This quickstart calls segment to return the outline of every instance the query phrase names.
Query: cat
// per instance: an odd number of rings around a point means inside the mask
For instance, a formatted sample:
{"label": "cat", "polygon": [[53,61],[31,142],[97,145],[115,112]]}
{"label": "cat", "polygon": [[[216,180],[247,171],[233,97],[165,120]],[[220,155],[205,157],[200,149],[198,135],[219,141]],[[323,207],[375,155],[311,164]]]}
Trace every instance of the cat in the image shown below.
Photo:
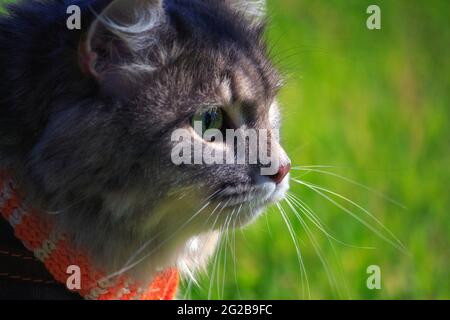
{"label": "cat", "polygon": [[[28,0],[9,5],[0,19],[0,167],[10,172],[26,197],[26,203],[53,217],[59,229],[68,234],[75,245],[88,251],[91,257],[110,272],[125,272],[149,280],[160,270],[174,265],[190,276],[205,267],[224,229],[243,227],[257,219],[268,205],[282,199],[288,190],[290,161],[279,141],[280,113],[276,97],[282,83],[281,76],[269,58],[264,36],[265,26],[265,1],[221,0]],[[196,139],[202,139],[192,128],[192,119],[203,121],[203,125],[221,130],[243,128],[268,129],[274,139],[269,148],[280,164],[275,175],[260,175],[261,164],[175,165],[170,156],[174,143],[170,138],[174,129],[185,128]],[[81,10],[81,30],[68,30],[66,25],[68,5],[77,5]],[[217,142],[202,140],[204,146]]]}

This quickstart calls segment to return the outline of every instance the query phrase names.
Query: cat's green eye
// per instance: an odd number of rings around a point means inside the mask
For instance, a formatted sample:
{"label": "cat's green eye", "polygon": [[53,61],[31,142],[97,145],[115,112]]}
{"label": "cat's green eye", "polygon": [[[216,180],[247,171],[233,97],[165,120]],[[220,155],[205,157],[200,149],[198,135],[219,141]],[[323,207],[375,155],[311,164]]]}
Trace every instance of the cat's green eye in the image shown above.
{"label": "cat's green eye", "polygon": [[221,108],[214,108],[209,110],[196,114],[192,117],[191,122],[192,127],[197,130],[200,129],[200,122],[201,124],[201,134],[203,135],[206,130],[213,129],[221,129],[223,124],[223,114]]}

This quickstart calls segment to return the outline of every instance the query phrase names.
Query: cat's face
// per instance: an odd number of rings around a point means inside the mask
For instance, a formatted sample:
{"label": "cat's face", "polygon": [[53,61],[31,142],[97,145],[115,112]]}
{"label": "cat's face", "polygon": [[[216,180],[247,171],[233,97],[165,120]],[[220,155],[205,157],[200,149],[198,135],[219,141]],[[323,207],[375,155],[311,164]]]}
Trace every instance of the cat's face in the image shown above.
{"label": "cat's face", "polygon": [[[59,194],[52,197],[56,208],[70,204],[70,196],[87,199],[97,204],[97,215],[110,216],[111,228],[126,227],[141,236],[160,234],[160,242],[178,232],[185,234],[179,239],[187,239],[198,234],[227,227],[238,227],[253,221],[267,205],[280,200],[288,189],[289,159],[279,142],[280,114],[276,100],[276,95],[280,85],[278,74],[267,57],[260,23],[249,19],[231,8],[228,2],[200,1],[167,1],[164,5],[155,1],[147,9],[150,14],[140,18],[148,20],[141,31],[121,30],[121,24],[106,27],[100,22],[94,23],[85,41],[80,44],[79,63],[86,79],[98,86],[98,93],[52,115],[41,139],[32,154],[33,171],[50,194]],[[183,129],[194,142],[203,147],[225,150],[229,147],[221,141],[210,141],[194,130],[194,121],[199,121],[205,129],[215,129],[224,133],[229,129],[266,130],[271,139],[266,148],[277,165],[272,175],[261,175],[263,164],[246,162],[240,164],[174,163],[172,155],[177,143],[171,137],[175,130]],[[127,12],[113,5],[105,15],[117,20]]]}

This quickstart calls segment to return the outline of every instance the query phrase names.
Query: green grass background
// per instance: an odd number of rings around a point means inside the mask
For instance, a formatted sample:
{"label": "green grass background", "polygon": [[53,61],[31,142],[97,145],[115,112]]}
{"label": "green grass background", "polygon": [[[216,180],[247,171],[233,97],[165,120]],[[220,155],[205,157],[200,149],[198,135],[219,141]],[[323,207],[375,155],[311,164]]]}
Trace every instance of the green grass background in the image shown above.
{"label": "green grass background", "polygon": [[[357,202],[372,213],[408,247],[408,254],[399,251],[319,195],[301,186],[293,184],[291,191],[311,207],[335,237],[356,247],[346,246],[330,240],[311,223],[307,223],[316,243],[315,247],[302,226],[288,210],[300,247],[308,280],[308,287],[302,278],[295,248],[279,212],[273,208],[255,224],[235,234],[236,238],[222,253],[215,273],[212,263],[197,285],[182,284],[181,297],[196,299],[212,298],[239,299],[337,299],[342,298],[365,299],[411,299],[450,298],[450,250],[449,246],[450,210],[450,139],[449,130],[450,108],[450,29],[450,1],[372,0],[269,0],[270,22],[268,37],[273,57],[286,76],[286,86],[279,96],[284,116],[283,143],[295,165],[332,165],[328,170],[368,185],[402,203],[407,208],[402,208],[373,193],[332,176],[311,172],[302,176],[301,171],[294,171],[292,175],[335,191]],[[366,27],[366,8],[371,4],[379,4],[382,14],[382,30],[369,31]],[[381,290],[369,290],[366,285],[368,265],[378,265],[381,269]],[[369,221],[363,212],[345,205],[361,217]],[[375,250],[361,249],[356,246],[374,246]]]}
{"label": "green grass background", "polygon": [[[321,249],[322,262],[302,226],[290,215],[299,240],[312,299],[411,299],[450,298],[450,200],[450,134],[449,130],[450,108],[450,1],[282,0],[270,0],[269,5],[270,23],[268,38],[275,60],[286,75],[287,84],[280,96],[284,116],[283,137],[284,145],[295,165],[333,165],[339,168],[327,169],[374,188],[403,204],[403,209],[364,189],[333,177],[317,173],[309,173],[301,178],[335,191],[357,202],[370,211],[405,244],[410,254],[402,253],[318,195],[299,185],[292,185],[292,192],[308,203],[336,238],[356,246],[375,246],[374,250],[353,248],[328,241],[322,232],[309,223],[309,227]],[[306,284],[302,285],[296,252],[286,227],[277,210],[272,209],[259,222],[236,235],[235,267],[232,246],[228,246],[226,268],[220,268],[220,281],[215,280],[211,287],[212,264],[198,286],[188,291],[191,298],[207,298],[209,292],[212,298],[285,299],[307,299]],[[373,31],[366,29],[366,7],[375,3],[381,7],[382,29]],[[369,290],[366,285],[368,265],[378,265],[381,270],[381,290]],[[365,217],[363,211],[353,210],[359,217]],[[328,266],[329,278],[323,263]],[[297,170],[292,176],[301,176]]]}

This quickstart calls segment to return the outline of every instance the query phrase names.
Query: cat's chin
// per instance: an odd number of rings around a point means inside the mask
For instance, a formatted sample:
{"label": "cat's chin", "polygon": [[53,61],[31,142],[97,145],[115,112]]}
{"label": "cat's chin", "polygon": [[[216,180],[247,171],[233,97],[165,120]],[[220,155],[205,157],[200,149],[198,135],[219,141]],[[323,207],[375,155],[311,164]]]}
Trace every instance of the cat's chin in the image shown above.
{"label": "cat's chin", "polygon": [[[163,201],[154,213],[143,223],[136,228],[140,230],[141,242],[145,244],[145,249],[139,256],[147,256],[144,260],[129,271],[136,278],[150,280],[158,271],[171,266],[176,266],[182,273],[191,277],[206,266],[208,260],[214,252],[216,245],[221,233],[228,229],[242,228],[252,223],[263,213],[267,206],[282,200],[289,188],[289,179],[285,178],[281,183],[277,184],[263,178],[256,186],[242,186],[222,192],[222,197],[209,201],[199,194],[189,193],[180,198],[180,192],[174,192],[175,197],[170,197]],[[135,250],[142,248],[138,246]]]}
{"label": "cat's chin", "polygon": [[[242,192],[239,194],[232,195],[227,199],[222,199],[219,201],[213,201],[213,204],[208,205],[209,209],[205,212],[199,211],[203,217],[207,217],[206,224],[203,218],[193,224],[199,226],[200,220],[203,228],[197,229],[199,233],[181,242],[179,247],[173,251],[176,254],[170,259],[184,275],[190,278],[195,278],[196,273],[201,270],[205,271],[205,268],[209,259],[214,253],[221,235],[225,230],[230,229],[242,228],[253,223],[264,212],[268,205],[276,203],[282,200],[285,196],[289,188],[289,176],[277,185],[269,180],[264,179],[258,184],[256,188],[251,188],[246,192]],[[220,209],[220,205],[227,202],[227,204]]]}

